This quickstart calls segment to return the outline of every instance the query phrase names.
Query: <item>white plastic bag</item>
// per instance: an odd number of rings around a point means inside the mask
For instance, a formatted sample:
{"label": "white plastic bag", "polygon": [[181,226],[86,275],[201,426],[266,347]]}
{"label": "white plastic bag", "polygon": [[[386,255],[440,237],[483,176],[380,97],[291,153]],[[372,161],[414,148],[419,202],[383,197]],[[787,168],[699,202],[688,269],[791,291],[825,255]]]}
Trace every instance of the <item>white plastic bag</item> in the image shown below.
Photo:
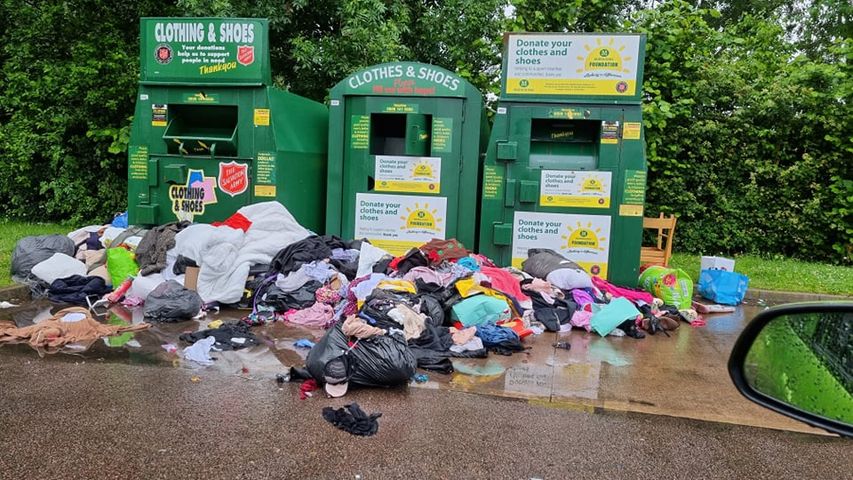
{"label": "white plastic bag", "polygon": [[35,265],[32,269],[33,275],[49,284],[57,279],[69,277],[75,275],[86,276],[87,270],[84,263],[68,255],[61,253],[55,253],[49,258]]}

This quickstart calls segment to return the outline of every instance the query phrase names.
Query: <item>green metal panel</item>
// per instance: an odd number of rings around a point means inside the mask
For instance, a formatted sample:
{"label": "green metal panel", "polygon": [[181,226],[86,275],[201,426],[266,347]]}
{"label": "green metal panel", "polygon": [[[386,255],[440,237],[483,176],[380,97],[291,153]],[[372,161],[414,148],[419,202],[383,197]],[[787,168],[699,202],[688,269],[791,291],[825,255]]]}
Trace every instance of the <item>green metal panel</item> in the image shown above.
{"label": "green metal panel", "polygon": [[368,238],[373,243],[395,254],[400,254],[433,238],[456,238],[471,249],[476,244],[479,169],[484,120],[482,96],[472,85],[455,74],[435,66],[411,62],[397,62],[370,67],[346,77],[332,89],[328,143],[329,159],[326,231],[343,237]]}
{"label": "green metal panel", "polygon": [[[573,54],[586,62],[603,45],[635,45],[640,52],[619,52],[625,57],[633,57],[630,69],[636,83],[623,95],[604,92],[610,81],[585,84],[569,75],[553,82],[529,82],[527,87],[540,93],[525,91],[511,85],[515,78],[508,79],[507,62],[519,58],[518,52],[504,55],[503,95],[499,103],[483,166],[479,251],[501,264],[520,266],[530,248],[551,248],[578,262],[591,273],[623,285],[637,285],[646,169],[640,103],[644,37],[618,34],[561,35],[539,34],[505,36],[507,44],[518,38],[537,40],[551,39],[564,42],[553,55],[564,58],[572,51],[567,42],[589,46],[585,54]],[[550,46],[547,52],[538,52],[542,58],[552,56]],[[635,38],[632,44],[626,37]]]}
{"label": "green metal panel", "polygon": [[[128,154],[128,200],[129,222],[136,224],[158,224],[184,218],[199,222],[222,221],[241,207],[256,202],[276,200],[284,204],[302,225],[317,232],[323,231],[328,110],[324,105],[269,86],[267,20],[249,19],[183,19],[143,19],[142,59],[143,70],[150,61],[146,56],[155,32],[162,33],[165,24],[214,25],[214,32],[221,32],[230,25],[255,25],[251,29],[240,27],[242,32],[253,31],[254,39],[240,38],[255,46],[253,68],[219,73],[215,76],[185,67],[148,71],[140,83]],[[232,51],[227,49],[190,49],[184,41],[180,47],[174,46],[173,51]],[[243,63],[249,63],[244,52]]]}

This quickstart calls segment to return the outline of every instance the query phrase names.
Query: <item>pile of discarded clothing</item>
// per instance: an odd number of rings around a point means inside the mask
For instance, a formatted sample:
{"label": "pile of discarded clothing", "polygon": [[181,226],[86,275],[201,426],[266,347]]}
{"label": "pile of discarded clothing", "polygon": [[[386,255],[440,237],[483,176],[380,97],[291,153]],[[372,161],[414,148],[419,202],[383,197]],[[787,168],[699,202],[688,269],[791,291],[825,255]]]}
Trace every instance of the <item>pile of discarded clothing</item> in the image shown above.
{"label": "pile of discarded clothing", "polygon": [[251,314],[245,318],[252,325],[280,321],[310,328],[330,329],[307,356],[306,367],[315,381],[330,385],[325,370],[331,361],[345,357],[351,370],[346,380],[358,385],[389,386],[408,383],[418,368],[441,373],[453,373],[452,357],[486,357],[490,351],[505,355],[526,350],[521,339],[535,331],[523,322],[522,313],[531,300],[520,291],[520,279],[509,271],[495,267],[488,259],[470,252],[456,240],[433,240],[397,258],[365,241],[348,242],[333,236],[311,236],[284,249],[275,256],[266,275],[255,279]]}
{"label": "pile of discarded clothing", "polygon": [[671,305],[664,305],[663,301],[646,291],[616,286],[597,276],[590,275],[576,263],[549,249],[531,249],[522,265],[522,271],[530,277],[522,281],[521,289],[532,298],[533,308],[524,314],[544,324],[548,331],[570,331],[573,327],[595,332],[602,336],[612,335],[644,338],[646,333],[654,334],[677,329],[682,321],[692,323],[700,320],[696,312],[688,308],[680,309]]}
{"label": "pile of discarded clothing", "polygon": [[[209,351],[244,348],[258,343],[248,328],[275,322],[328,331],[309,353],[305,366],[317,384],[387,386],[408,383],[417,368],[442,373],[453,372],[452,358],[512,354],[525,351],[524,338],[547,331],[567,331],[575,327],[603,335],[627,335],[635,338],[676,329],[681,321],[698,322],[695,311],[665,305],[648,292],[615,286],[586,272],[576,263],[551,250],[532,249],[520,269],[496,266],[489,258],[473,253],[456,240],[435,239],[396,257],[364,240],[346,240],[333,236],[318,236],[303,228],[280,202],[268,202],[245,206],[224,222],[212,224],[175,222],[145,230],[123,224],[84,227],[66,236],[27,237],[18,243],[12,260],[14,277],[56,302],[95,308],[120,302],[129,307],[143,309],[145,322],[177,322],[204,316],[206,312],[224,305],[249,310],[240,324],[204,326],[208,330],[181,337],[193,347],[184,356],[202,364],[210,363]],[[326,370],[337,365],[333,376]]]}

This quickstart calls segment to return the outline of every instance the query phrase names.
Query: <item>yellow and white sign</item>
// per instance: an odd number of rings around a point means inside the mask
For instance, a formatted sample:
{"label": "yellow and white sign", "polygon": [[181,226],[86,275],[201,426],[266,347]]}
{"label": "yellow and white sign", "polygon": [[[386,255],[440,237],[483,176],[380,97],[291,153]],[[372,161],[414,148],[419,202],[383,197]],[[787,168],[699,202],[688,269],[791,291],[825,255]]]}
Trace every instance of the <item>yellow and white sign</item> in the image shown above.
{"label": "yellow and white sign", "polygon": [[540,185],[540,206],[595,208],[610,208],[612,172],[606,171],[542,170]]}
{"label": "yellow and white sign", "polygon": [[607,279],[611,224],[611,217],[603,215],[558,214],[530,212],[515,212],[512,251],[512,265],[517,268],[521,268],[521,264],[528,257],[527,253],[530,248],[549,248],[578,264],[589,273]]}
{"label": "yellow and white sign", "polygon": [[435,157],[391,156],[377,155],[375,162],[375,191],[418,193],[440,193],[441,163],[441,158]]}
{"label": "yellow and white sign", "polygon": [[366,238],[374,245],[396,256],[402,255],[412,248],[416,248],[435,238],[444,239],[446,231],[447,198],[441,197],[427,197],[358,193],[356,197],[354,239]]}
{"label": "yellow and white sign", "polygon": [[506,94],[554,95],[567,95],[632,96],[637,93],[637,82],[640,35],[577,35],[513,34],[508,36],[507,55]]}

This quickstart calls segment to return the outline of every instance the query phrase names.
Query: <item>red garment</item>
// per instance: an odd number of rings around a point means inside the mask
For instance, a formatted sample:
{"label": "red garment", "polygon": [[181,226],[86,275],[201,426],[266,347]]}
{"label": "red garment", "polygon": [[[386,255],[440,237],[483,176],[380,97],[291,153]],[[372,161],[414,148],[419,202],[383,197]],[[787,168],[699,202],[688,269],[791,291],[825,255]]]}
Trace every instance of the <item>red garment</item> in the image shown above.
{"label": "red garment", "polygon": [[227,226],[236,229],[241,229],[246,233],[253,223],[246,217],[239,212],[234,214],[223,222],[213,222],[212,225],[216,227],[223,226]]}
{"label": "red garment", "polygon": [[591,276],[594,286],[600,290],[609,293],[615,297],[623,297],[635,303],[641,301],[650,305],[653,303],[653,296],[647,292],[642,291],[625,287],[618,287],[596,276]]}
{"label": "red garment", "polygon": [[520,282],[510,273],[505,270],[498,268],[486,266],[481,266],[481,272],[491,280],[491,287],[496,290],[513,297],[519,301],[529,301],[530,297],[523,293],[520,286]]}
{"label": "red garment", "polygon": [[319,388],[315,379],[309,379],[305,381],[300,385],[300,391],[299,396],[301,400],[305,400],[309,397],[308,393],[313,392]]}
{"label": "red garment", "polygon": [[394,270],[397,270],[397,267],[400,261],[401,261],[408,255],[405,255],[394,258],[389,264],[388,267]]}

